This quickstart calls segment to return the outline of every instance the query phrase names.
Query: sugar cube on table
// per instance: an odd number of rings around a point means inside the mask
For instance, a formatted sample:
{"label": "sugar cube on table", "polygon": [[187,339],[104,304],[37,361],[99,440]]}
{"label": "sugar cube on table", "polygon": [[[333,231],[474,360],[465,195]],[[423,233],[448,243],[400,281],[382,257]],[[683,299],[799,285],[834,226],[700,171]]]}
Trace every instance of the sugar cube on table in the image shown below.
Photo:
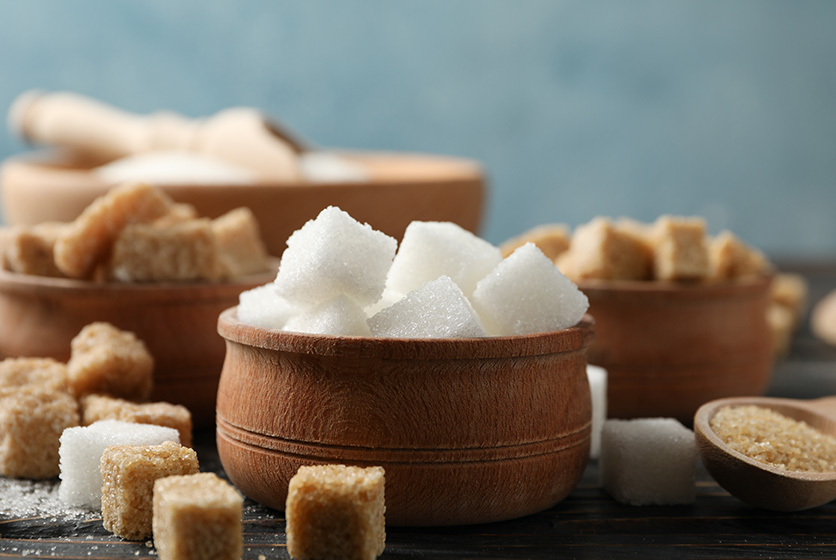
{"label": "sugar cube on table", "polygon": [[288,552],[291,558],[308,559],[333,558],[365,560],[371,560],[382,554],[385,547],[385,473],[382,467],[361,467],[338,465],[301,466],[289,482],[285,513]]}
{"label": "sugar cube on table", "polygon": [[367,321],[373,335],[380,337],[420,338],[481,337],[488,335],[470,303],[456,284],[449,277],[443,276],[425,284],[394,304],[380,311]]}
{"label": "sugar cube on table", "polygon": [[557,330],[573,326],[581,320],[588,307],[587,297],[532,243],[526,243],[501,262],[486,277],[479,281],[471,299],[473,306],[478,313],[489,334],[503,336],[520,335]]}
{"label": "sugar cube on table", "polygon": [[601,440],[601,434],[603,425],[607,418],[607,370],[599,366],[588,364],[586,368],[587,375],[590,388],[592,407],[591,439],[590,444],[590,457],[596,459],[600,456]]}
{"label": "sugar cube on table", "polygon": [[275,284],[279,294],[287,299],[305,306],[315,305],[343,294],[353,299],[361,306],[371,305],[379,299],[385,286],[386,277],[397,247],[397,240],[385,234],[357,221],[339,208],[331,206],[325,209],[315,218],[293,233],[287,240],[287,248],[283,253]]}
{"label": "sugar cube on table", "polygon": [[96,322],[85,326],[71,341],[71,356],[67,365],[69,376],[69,386],[73,394],[79,397],[87,394],[96,393],[108,394],[117,397],[140,401],[148,398],[152,390],[154,361],[145,344],[130,332],[121,330],[107,322]]}
{"label": "sugar cube on table", "polygon": [[154,542],[160,560],[240,560],[243,550],[242,511],[243,499],[232,486],[212,473],[199,473],[190,475],[172,476],[156,480],[153,493],[153,517],[152,521]]}
{"label": "sugar cube on table", "polygon": [[100,420],[117,420],[134,423],[158,425],[177,429],[181,444],[187,447],[192,447],[192,420],[190,411],[184,406],[165,402],[136,403],[104,395],[87,395],[80,400],[81,405],[82,425],[89,425]]}
{"label": "sugar cube on table", "polygon": [[152,425],[131,423],[114,420],[104,420],[93,423],[89,426],[66,428],[60,438],[60,474],[59,499],[68,505],[85,507],[95,510],[100,509],[101,505],[102,476],[100,468],[100,460],[105,449],[112,445],[157,445],[167,441],[179,442],[179,435],[176,429]]}
{"label": "sugar cube on table", "polygon": [[243,323],[258,327],[277,330],[283,328],[290,317],[300,312],[299,307],[277,293],[275,284],[271,283],[242,292],[239,296],[239,304],[237,310],[238,319]]}
{"label": "sugar cube on table", "polygon": [[0,475],[17,478],[45,479],[55,477],[59,472],[59,439],[65,428],[70,428],[79,424],[78,406],[74,398],[66,392],[54,390],[48,387],[30,386],[0,388]]}
{"label": "sugar cube on table", "polygon": [[367,323],[366,311],[353,300],[342,294],[331,300],[307,309],[290,318],[284,326],[284,330],[304,333],[349,336],[370,336],[371,332]]}
{"label": "sugar cube on table", "polygon": [[478,281],[495,268],[503,258],[500,249],[458,225],[451,222],[435,222],[413,221],[407,227],[388,274],[386,285],[387,289],[406,294],[441,276],[448,276],[456,283],[467,297],[471,295]]}
{"label": "sugar cube on table", "polygon": [[600,463],[602,487],[618,502],[631,505],[668,505],[693,503],[695,499],[695,483],[697,459],[697,449],[693,432],[673,418],[642,418],[629,420],[610,419],[605,422],[602,431]]}
{"label": "sugar cube on table", "polygon": [[174,442],[169,441],[158,445],[116,445],[105,448],[101,458],[100,467],[103,480],[102,493],[102,519],[105,529],[116,535],[129,540],[139,540],[152,536],[153,491],[155,480],[168,476],[196,474],[200,468],[195,451]]}

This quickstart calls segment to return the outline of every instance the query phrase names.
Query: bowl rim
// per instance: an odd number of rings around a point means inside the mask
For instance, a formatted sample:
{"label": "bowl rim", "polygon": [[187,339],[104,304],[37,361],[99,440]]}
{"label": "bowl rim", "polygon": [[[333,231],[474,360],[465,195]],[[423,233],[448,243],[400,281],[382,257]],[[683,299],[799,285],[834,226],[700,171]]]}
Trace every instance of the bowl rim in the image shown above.
{"label": "bowl rim", "polygon": [[709,280],[688,282],[682,281],[636,280],[617,280],[589,279],[579,280],[576,284],[583,293],[602,296],[611,295],[620,295],[632,297],[644,295],[688,299],[747,296],[767,290],[770,286],[774,277],[774,272],[760,275],[726,280]]}
{"label": "bowl rim", "polygon": [[424,360],[443,359],[515,358],[584,351],[595,338],[595,320],[587,313],[575,326],[559,330],[524,335],[471,338],[406,338],[345,336],[302,333],[252,326],[239,321],[237,317],[237,305],[223,311],[218,318],[218,333],[227,341],[264,350],[328,356],[347,356],[367,358]]}
{"label": "bowl rim", "polygon": [[133,283],[108,281],[98,281],[34,275],[10,271],[0,268],[0,294],[10,294],[44,296],[49,295],[58,296],[63,295],[77,297],[104,297],[131,295],[149,295],[166,296],[172,298],[202,299],[215,294],[227,294],[231,291],[244,291],[252,286],[266,283],[272,280],[276,273],[272,266],[278,267],[278,259],[271,259],[271,270],[233,278],[226,281],[212,281],[178,282],[174,281]]}

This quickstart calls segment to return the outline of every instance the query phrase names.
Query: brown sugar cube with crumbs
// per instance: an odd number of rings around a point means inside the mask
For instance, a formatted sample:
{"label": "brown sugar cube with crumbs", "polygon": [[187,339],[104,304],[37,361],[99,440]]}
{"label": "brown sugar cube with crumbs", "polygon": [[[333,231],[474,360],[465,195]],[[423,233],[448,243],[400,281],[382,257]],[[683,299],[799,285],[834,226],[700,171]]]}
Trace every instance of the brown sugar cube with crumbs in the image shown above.
{"label": "brown sugar cube with crumbs", "polygon": [[224,271],[218,252],[218,246],[209,219],[197,219],[192,221],[174,223],[166,227],[161,227],[145,224],[137,224],[126,227],[115,241],[109,264],[109,277],[122,282],[184,281],[222,278]]}
{"label": "brown sugar cube with crumbs", "polygon": [[269,267],[268,253],[260,235],[258,222],[250,209],[242,207],[228,212],[212,221],[212,229],[217,240],[221,259],[230,277],[237,277],[266,271]]}
{"label": "brown sugar cube with crumbs", "polygon": [[17,226],[6,230],[3,235],[3,264],[5,269],[18,273],[50,277],[63,277],[64,275],[55,264],[54,249],[56,241],[68,228],[68,224],[53,222],[49,222],[31,226]]}
{"label": "brown sugar cube with crumbs", "polygon": [[123,331],[108,323],[98,322],[86,325],[71,342],[71,356],[67,366],[69,375],[68,381],[71,392],[77,397],[97,393],[138,401],[147,400],[152,390],[154,361],[144,343],[131,332]]}
{"label": "brown sugar cube with crumbs", "polygon": [[156,480],[169,476],[195,474],[199,469],[197,455],[193,450],[173,442],[169,441],[159,445],[118,445],[107,447],[102,454],[100,465],[103,480],[102,493],[102,517],[104,528],[116,535],[129,540],[139,540],[152,536],[153,493]]}
{"label": "brown sugar cube with crumbs", "polygon": [[78,406],[76,400],[67,393],[36,386],[0,388],[0,474],[8,477],[38,479],[55,478],[59,473],[59,458],[60,436],[65,428],[77,426],[79,422]]}
{"label": "brown sugar cube with crumbs", "polygon": [[165,402],[144,403],[140,404],[117,398],[101,395],[87,395],[81,399],[82,419],[82,425],[89,425],[100,420],[116,420],[135,423],[157,425],[176,429],[180,437],[180,443],[188,448],[192,446],[192,420],[190,412],[186,407]]}
{"label": "brown sugar cube with crumbs", "polygon": [[66,365],[50,358],[32,358],[23,357],[19,358],[10,358],[0,361],[0,388],[6,387],[10,388],[28,386],[34,386],[54,391],[68,392],[68,373]]}
{"label": "brown sugar cube with crumbs", "polygon": [[656,220],[653,227],[652,238],[654,253],[654,279],[666,281],[693,280],[700,280],[708,278],[710,274],[710,267],[706,234],[706,225],[704,219],[697,217],[684,217],[662,216]]}
{"label": "brown sugar cube with crumbs", "polygon": [[291,558],[318,559],[332,558],[370,560],[382,554],[385,544],[384,470],[380,467],[365,468],[340,465],[301,466],[289,483],[285,512],[286,519],[287,549]]}
{"label": "brown sugar cube with crumbs", "polygon": [[243,552],[242,512],[244,500],[233,487],[213,473],[200,473],[191,475],[166,477],[155,482],[153,498],[153,527],[154,543],[160,560],[239,560]]}
{"label": "brown sugar cube with crumbs", "polygon": [[567,261],[558,259],[558,267],[562,264],[566,269],[565,274],[574,280],[592,279],[613,280],[645,280],[650,277],[652,258],[649,248],[645,241],[628,232],[620,230],[607,218],[599,217],[586,224],[578,227],[574,232],[568,258],[572,266],[566,266]]}
{"label": "brown sugar cube with crumbs", "polygon": [[708,249],[712,277],[716,279],[730,279],[751,277],[766,274],[770,267],[768,261],[762,253],[746,244],[729,231],[723,231],[709,241]]}
{"label": "brown sugar cube with crumbs", "polygon": [[67,276],[73,278],[90,278],[98,265],[105,261],[117,236],[130,223],[148,223],[168,214],[173,202],[161,189],[140,183],[128,183],[114,188],[90,204],[56,241],[54,251],[56,266]]}
{"label": "brown sugar cube with crumbs", "polygon": [[503,258],[508,256],[513,253],[516,249],[528,242],[532,242],[548,257],[554,262],[559,256],[570,248],[571,236],[568,226],[561,224],[544,224],[533,228],[521,234],[506,241],[500,245],[500,248]]}

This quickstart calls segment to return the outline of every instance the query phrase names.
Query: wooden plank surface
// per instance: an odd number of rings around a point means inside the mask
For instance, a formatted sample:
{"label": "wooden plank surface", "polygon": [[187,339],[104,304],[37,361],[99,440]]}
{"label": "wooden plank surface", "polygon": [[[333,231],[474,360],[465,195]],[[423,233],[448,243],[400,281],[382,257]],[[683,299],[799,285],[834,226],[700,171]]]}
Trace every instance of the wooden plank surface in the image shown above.
{"label": "wooden plank surface", "polygon": [[[803,512],[777,513],[749,507],[722,490],[701,468],[698,472],[697,499],[693,505],[632,507],[616,503],[598,486],[598,464],[591,461],[578,487],[561,503],[546,511],[517,520],[469,527],[415,528],[387,527],[387,545],[382,558],[488,558],[492,559],[539,558],[698,558],[836,558],[836,502]],[[99,518],[77,520],[51,516],[16,518],[0,516],[0,558],[58,557],[63,558],[157,558],[152,542],[126,542],[105,531]],[[811,398],[836,393],[836,350],[814,339],[805,324],[796,336],[789,356],[776,365],[769,395]],[[244,515],[244,559],[287,558],[283,512],[269,510],[247,500]],[[810,281],[812,302],[836,287],[836,266],[801,268]],[[196,434],[196,445],[202,470],[223,473],[214,444],[214,432],[205,430]]]}

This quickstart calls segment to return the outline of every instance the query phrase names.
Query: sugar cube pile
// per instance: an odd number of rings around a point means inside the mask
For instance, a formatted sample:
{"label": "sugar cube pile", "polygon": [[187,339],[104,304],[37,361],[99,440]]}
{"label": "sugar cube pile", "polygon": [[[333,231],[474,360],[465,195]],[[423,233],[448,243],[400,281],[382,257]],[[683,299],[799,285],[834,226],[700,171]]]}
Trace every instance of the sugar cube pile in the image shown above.
{"label": "sugar cube pile", "polygon": [[101,457],[107,447],[114,445],[157,445],[167,441],[180,442],[178,431],[173,428],[144,424],[139,424],[113,420],[101,420],[88,426],[66,428],[60,438],[59,456],[60,460],[60,478],[59,497],[66,505],[85,507],[96,510],[101,508],[101,495],[103,480],[100,468]]}
{"label": "sugar cube pile", "polygon": [[314,334],[411,338],[433,338],[511,336],[565,329],[579,323],[588,307],[587,297],[532,243],[524,244],[503,260],[501,250],[452,222],[412,222],[406,229],[399,248],[396,239],[359,222],[338,207],[330,206],[289,236],[275,281],[240,294],[237,318],[245,324],[265,328]]}
{"label": "sugar cube pile", "polygon": [[604,422],[601,439],[600,469],[602,486],[618,502],[635,506],[689,504],[695,501],[695,485],[697,458],[697,449],[693,432],[673,418],[640,418],[629,420],[608,419]]}

